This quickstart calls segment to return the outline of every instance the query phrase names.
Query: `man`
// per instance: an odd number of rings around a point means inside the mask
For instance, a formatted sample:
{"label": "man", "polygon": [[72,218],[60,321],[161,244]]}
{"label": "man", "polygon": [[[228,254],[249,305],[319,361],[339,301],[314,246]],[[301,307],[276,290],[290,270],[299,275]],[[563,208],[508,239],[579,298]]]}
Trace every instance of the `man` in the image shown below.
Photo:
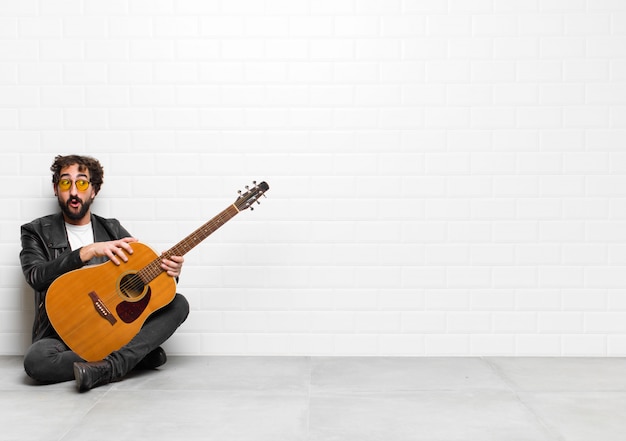
{"label": "man", "polygon": [[[91,213],[91,205],[103,184],[103,169],[98,160],[87,156],[71,155],[56,157],[51,167],[53,187],[61,212],[39,218],[21,227],[21,246],[20,259],[23,272],[27,282],[34,290],[36,307],[33,327],[32,342],[24,357],[24,367],[27,374],[39,383],[52,383],[75,380],[79,391],[84,391],[122,378],[135,368],[153,369],[165,363],[167,358],[161,346],[187,318],[189,307],[186,298],[176,293],[174,300],[150,316],[141,329],[126,345],[110,354],[100,361],[87,362],[68,348],[51,325],[45,309],[45,298],[47,290],[54,280],[65,273],[89,265],[111,261],[117,265],[128,261],[128,256],[133,253],[132,244],[137,241],[116,219],[106,219]],[[184,261],[183,256],[172,256],[162,260],[161,268],[171,277],[178,278]]]}

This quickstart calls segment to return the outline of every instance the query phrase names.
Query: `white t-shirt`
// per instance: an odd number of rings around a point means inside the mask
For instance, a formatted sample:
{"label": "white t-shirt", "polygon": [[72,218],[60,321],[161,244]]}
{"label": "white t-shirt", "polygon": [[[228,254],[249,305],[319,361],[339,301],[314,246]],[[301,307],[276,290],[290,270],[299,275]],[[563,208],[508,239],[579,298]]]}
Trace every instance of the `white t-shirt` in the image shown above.
{"label": "white t-shirt", "polygon": [[84,225],[74,225],[66,223],[65,225],[71,249],[75,250],[81,247],[94,243],[94,237],[91,223]]}

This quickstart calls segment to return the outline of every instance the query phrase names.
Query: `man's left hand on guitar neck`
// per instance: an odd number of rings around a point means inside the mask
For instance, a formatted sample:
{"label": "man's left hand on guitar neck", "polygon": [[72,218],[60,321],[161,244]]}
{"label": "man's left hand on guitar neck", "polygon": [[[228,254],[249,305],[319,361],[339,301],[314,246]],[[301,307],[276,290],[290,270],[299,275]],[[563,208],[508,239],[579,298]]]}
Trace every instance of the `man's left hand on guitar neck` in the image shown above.
{"label": "man's left hand on guitar neck", "polygon": [[170,276],[175,278],[179,277],[182,270],[182,266],[184,262],[184,256],[171,256],[168,258],[163,258],[161,262],[161,268]]}

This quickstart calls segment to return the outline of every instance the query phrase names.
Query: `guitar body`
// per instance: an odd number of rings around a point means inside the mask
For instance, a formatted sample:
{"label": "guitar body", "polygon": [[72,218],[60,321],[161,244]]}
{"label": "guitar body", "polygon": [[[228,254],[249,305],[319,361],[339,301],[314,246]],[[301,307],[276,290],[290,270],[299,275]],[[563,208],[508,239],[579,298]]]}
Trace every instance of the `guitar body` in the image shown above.
{"label": "guitar body", "polygon": [[159,263],[159,256],[148,246],[139,242],[131,243],[133,250],[127,262],[123,262],[118,266],[111,261],[98,265],[83,268],[66,273],[53,282],[46,295],[46,309],[51,323],[64,342],[81,357],[88,361],[100,360],[129,342],[139,331],[148,317],[154,312],[171,302],[176,294],[176,280],[161,271],[146,285],[139,276],[141,268]]}

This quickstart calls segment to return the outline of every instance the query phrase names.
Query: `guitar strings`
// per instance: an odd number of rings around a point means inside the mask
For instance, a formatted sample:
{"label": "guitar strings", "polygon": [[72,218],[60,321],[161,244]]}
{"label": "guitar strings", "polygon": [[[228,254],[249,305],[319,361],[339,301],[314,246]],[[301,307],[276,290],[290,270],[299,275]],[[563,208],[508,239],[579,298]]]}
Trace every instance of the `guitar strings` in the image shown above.
{"label": "guitar strings", "polygon": [[[128,277],[124,277],[120,285],[120,290],[128,297],[128,292],[136,292],[140,294],[144,291],[146,285],[164,271],[160,266],[162,259],[174,255],[183,255],[190,250],[238,213],[237,208],[233,205],[223,211],[208,222],[201,226],[181,242],[152,261],[142,269],[133,274]],[[233,213],[228,212],[232,207],[237,211]]]}

